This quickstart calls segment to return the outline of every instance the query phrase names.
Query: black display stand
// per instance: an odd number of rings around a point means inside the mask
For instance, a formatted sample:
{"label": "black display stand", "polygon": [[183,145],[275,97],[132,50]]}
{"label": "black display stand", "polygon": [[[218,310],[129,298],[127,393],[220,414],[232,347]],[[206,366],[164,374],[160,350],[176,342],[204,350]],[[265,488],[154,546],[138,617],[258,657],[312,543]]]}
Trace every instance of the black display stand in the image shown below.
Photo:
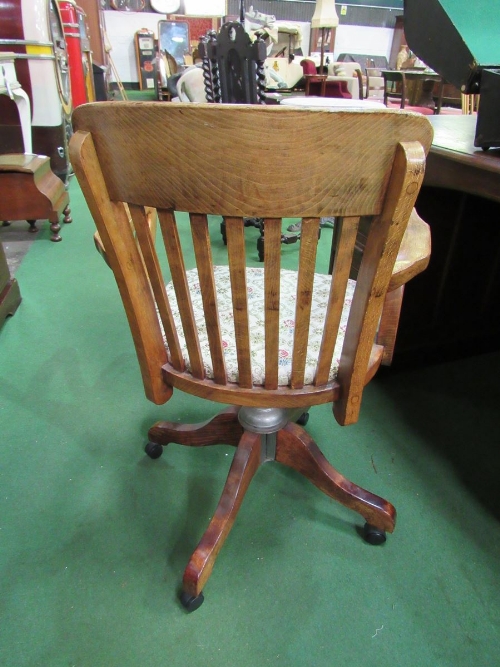
{"label": "black display stand", "polygon": [[156,78],[156,57],[154,33],[146,28],[138,30],[135,34],[135,46],[140,90],[154,90]]}

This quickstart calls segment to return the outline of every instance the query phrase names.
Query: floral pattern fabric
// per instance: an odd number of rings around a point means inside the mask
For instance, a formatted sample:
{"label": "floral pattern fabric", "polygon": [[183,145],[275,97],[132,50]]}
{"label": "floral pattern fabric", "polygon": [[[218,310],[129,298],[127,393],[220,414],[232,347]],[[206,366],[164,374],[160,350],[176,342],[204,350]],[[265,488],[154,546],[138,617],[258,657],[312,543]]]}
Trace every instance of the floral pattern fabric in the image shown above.
{"label": "floral pattern fabric", "polygon": [[[246,268],[252,373],[253,385],[264,385],[265,372],[264,272],[262,268]],[[280,387],[288,385],[291,377],[297,282],[297,272],[283,269],[280,273],[279,382]],[[215,266],[214,270],[220,325],[228,382],[238,382],[238,371],[229,268],[225,266]],[[313,383],[322,338],[331,282],[331,275],[315,274],[305,374],[305,385]],[[207,379],[213,379],[213,371],[197,269],[192,269],[186,272]],[[355,282],[350,280],[346,292],[343,310],[329,377],[330,381],[336,378]],[[183,357],[189,371],[190,364],[175,293],[171,282],[165,286],[178,332]]]}

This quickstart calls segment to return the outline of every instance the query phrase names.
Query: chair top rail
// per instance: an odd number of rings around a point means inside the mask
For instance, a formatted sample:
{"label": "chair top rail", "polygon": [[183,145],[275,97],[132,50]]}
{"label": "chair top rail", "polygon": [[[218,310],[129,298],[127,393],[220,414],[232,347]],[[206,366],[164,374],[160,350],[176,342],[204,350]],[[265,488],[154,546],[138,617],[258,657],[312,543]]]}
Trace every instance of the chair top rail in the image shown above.
{"label": "chair top rail", "polygon": [[276,106],[199,104],[193,105],[122,102],[101,103],[80,106],[73,114],[74,129],[90,132],[100,160],[107,189],[112,200],[196,213],[256,217],[318,217],[334,215],[371,215],[380,213],[394,157],[395,147],[400,141],[419,141],[427,154],[432,140],[432,126],[418,114],[409,115],[387,110],[336,112],[320,109],[295,109]]}

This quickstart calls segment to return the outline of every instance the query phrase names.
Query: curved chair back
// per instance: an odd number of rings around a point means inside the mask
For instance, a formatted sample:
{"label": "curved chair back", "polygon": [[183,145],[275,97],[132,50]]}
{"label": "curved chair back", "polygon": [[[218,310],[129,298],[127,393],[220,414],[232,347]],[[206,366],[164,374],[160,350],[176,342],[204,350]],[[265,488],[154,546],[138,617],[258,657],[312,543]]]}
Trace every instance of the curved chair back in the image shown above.
{"label": "curved chair back", "polygon": [[316,65],[315,64],[312,60],[305,58],[300,61],[300,65],[302,66],[304,75],[316,75],[317,73]]}

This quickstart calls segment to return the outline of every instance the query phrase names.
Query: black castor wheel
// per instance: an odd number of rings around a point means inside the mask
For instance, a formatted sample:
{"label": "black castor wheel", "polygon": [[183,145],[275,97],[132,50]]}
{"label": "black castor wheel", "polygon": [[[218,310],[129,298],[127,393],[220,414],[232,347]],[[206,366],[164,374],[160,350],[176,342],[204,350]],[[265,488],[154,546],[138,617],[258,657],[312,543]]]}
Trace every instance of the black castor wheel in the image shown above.
{"label": "black castor wheel", "polygon": [[386,539],[386,535],[385,531],[377,528],[369,523],[365,523],[364,527],[363,536],[366,542],[372,545],[376,546],[385,543]]}
{"label": "black castor wheel", "polygon": [[308,422],[309,418],[309,414],[308,412],[304,412],[296,421],[297,424],[303,426],[305,426]]}
{"label": "black castor wheel", "polygon": [[162,455],[163,451],[163,446],[159,444],[151,442],[148,442],[145,448],[146,454],[152,459],[157,459]]}
{"label": "black castor wheel", "polygon": [[195,597],[183,591],[180,597],[181,604],[183,605],[186,610],[190,613],[198,609],[202,605],[204,601],[204,597],[202,593]]}

